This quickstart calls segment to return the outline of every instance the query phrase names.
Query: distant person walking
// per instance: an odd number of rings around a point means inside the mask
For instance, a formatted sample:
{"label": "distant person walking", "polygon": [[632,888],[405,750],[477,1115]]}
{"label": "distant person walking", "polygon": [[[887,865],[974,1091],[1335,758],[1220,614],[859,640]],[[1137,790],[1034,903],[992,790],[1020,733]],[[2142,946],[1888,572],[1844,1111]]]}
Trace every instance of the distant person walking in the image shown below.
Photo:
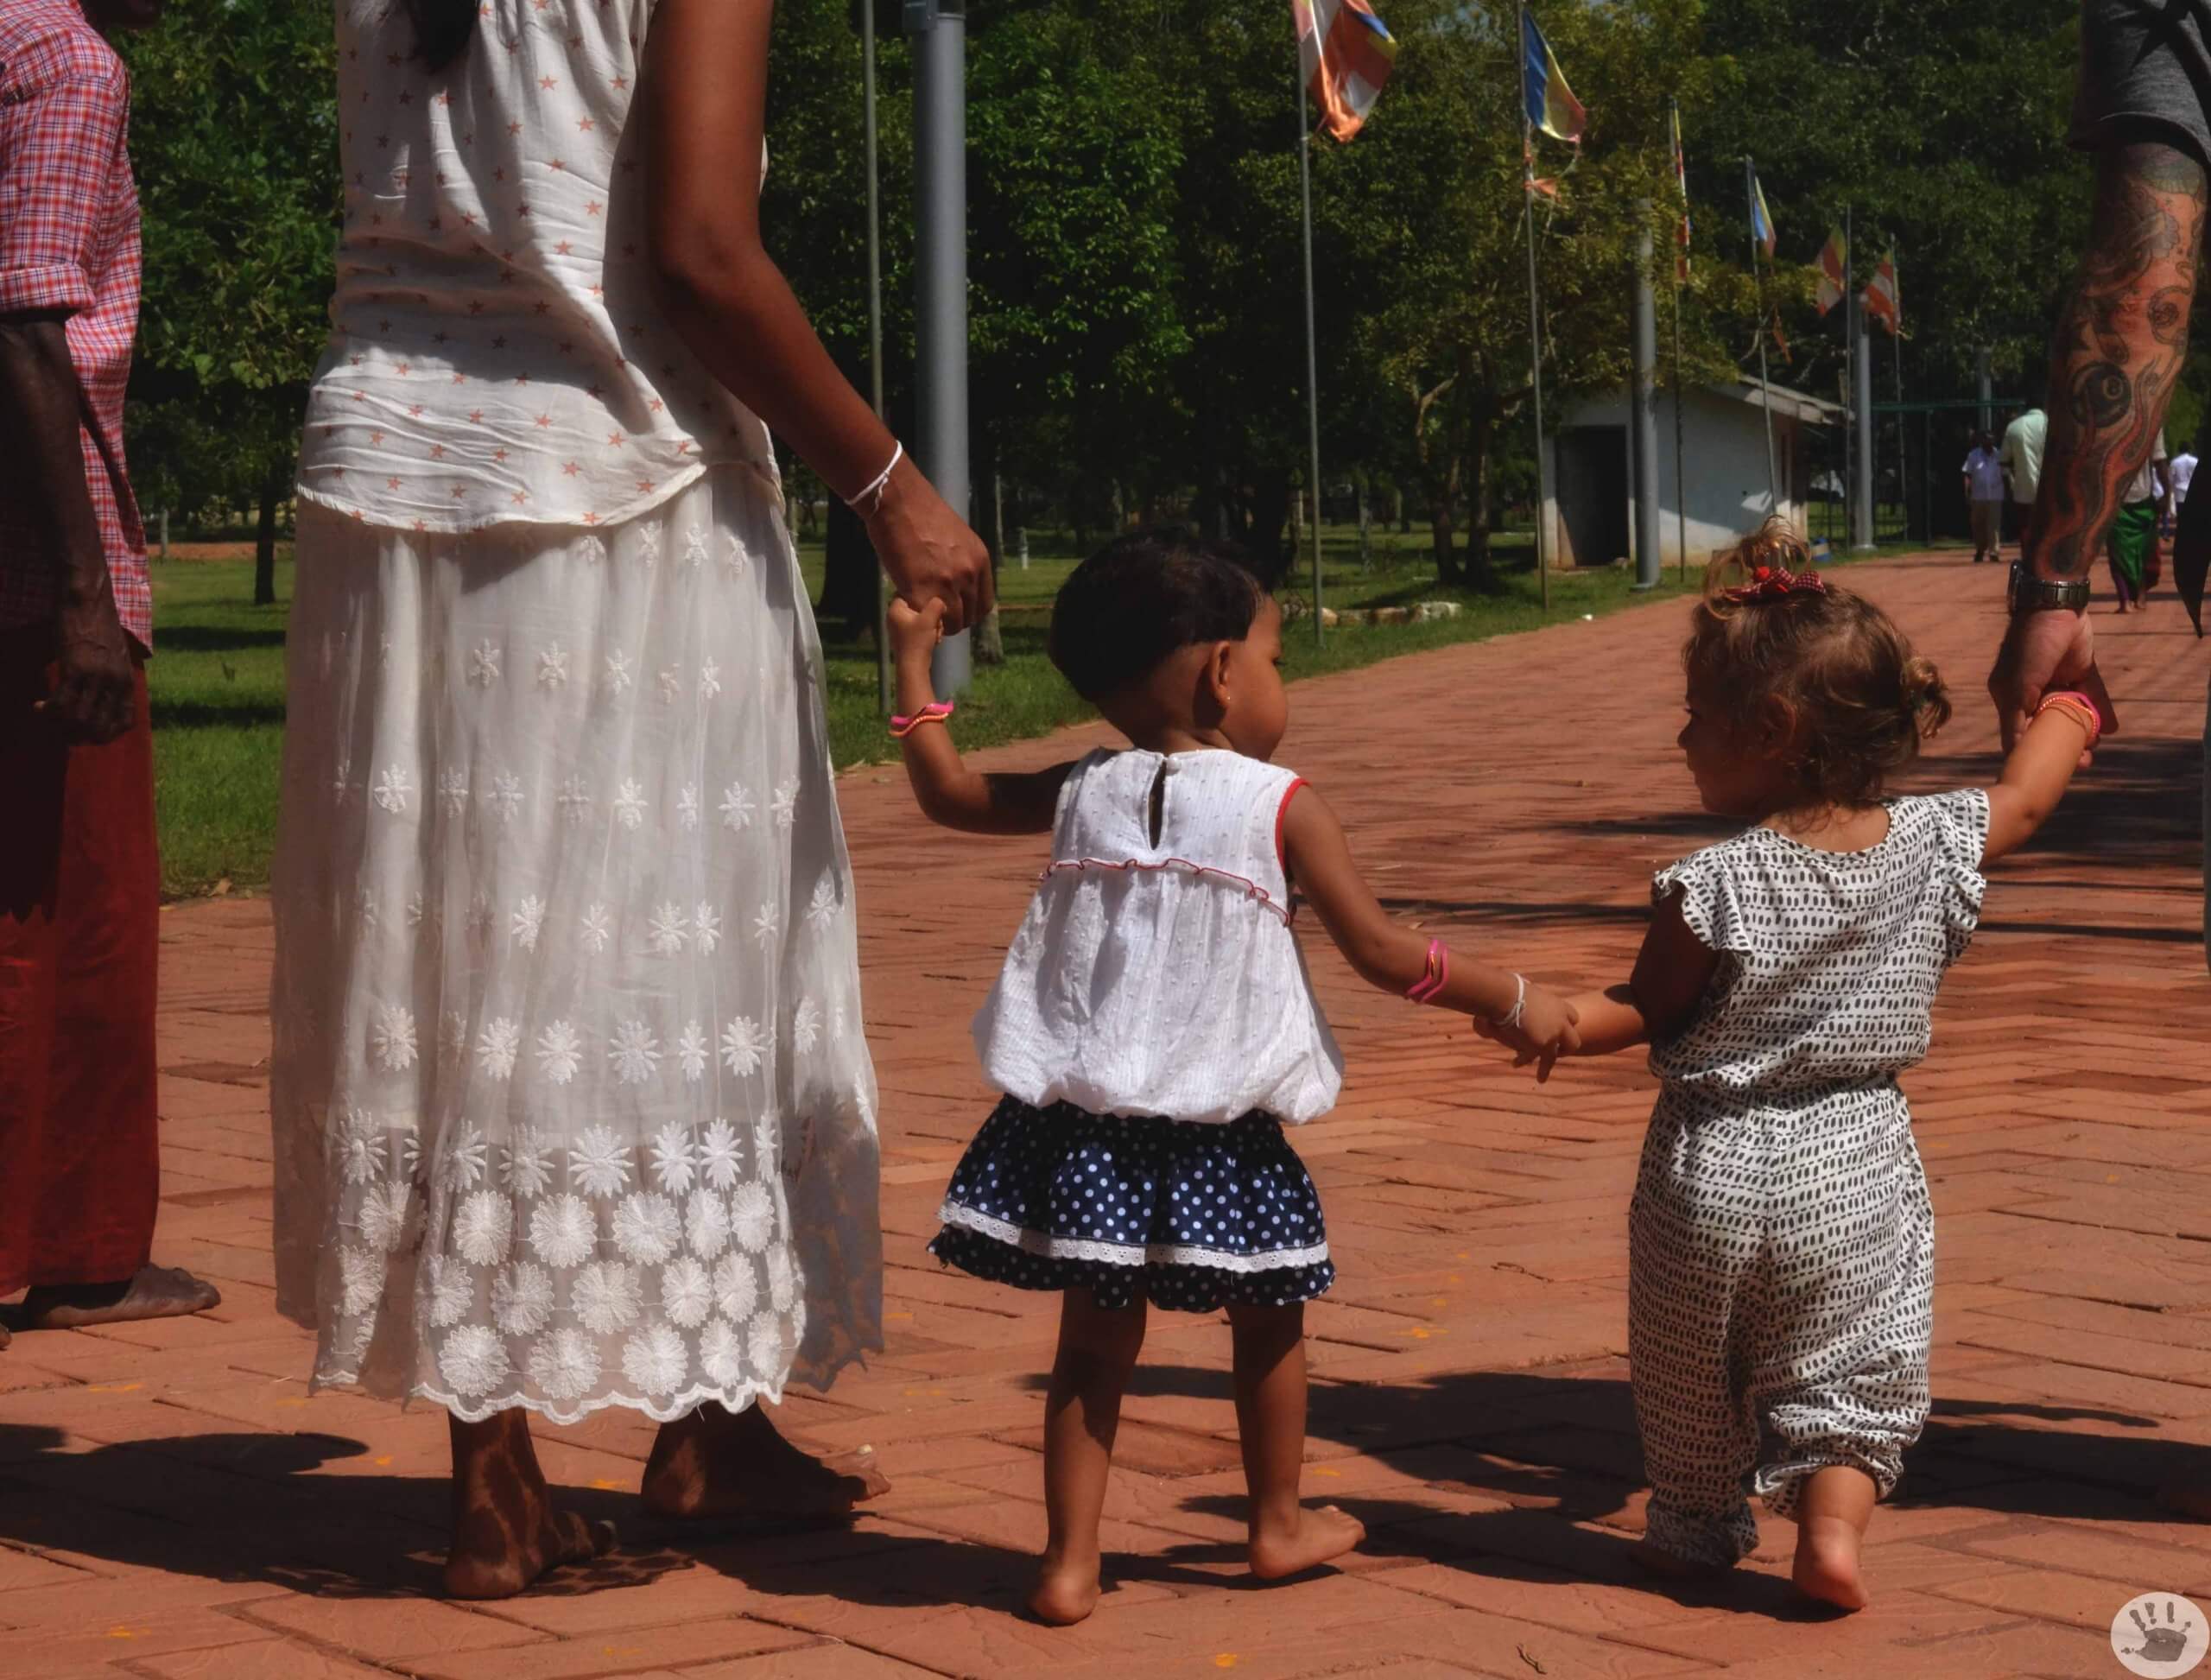
{"label": "distant person walking", "polygon": [[2038,407],[2031,408],[2012,420],[2005,433],[1999,451],[1999,460],[2006,483],[2009,502],[2014,513],[2013,527],[2022,539],[2037,494],[2048,428],[2048,415]]}
{"label": "distant person walking", "polygon": [[102,32],[151,25],[161,0],[0,0],[0,446],[9,464],[0,493],[0,783],[9,804],[0,831],[0,1298],[29,1289],[16,1315],[19,1328],[56,1328],[197,1312],[219,1303],[215,1290],[186,1273],[149,1265],[160,1185],[155,1024],[159,897],[149,710],[143,668],[151,645],[151,598],[143,531],[124,464],[123,412],[139,311],[141,253],[137,199],[127,149],[129,78]]}
{"label": "distant person walking", "polygon": [[2172,458],[2168,466],[2167,479],[2170,491],[2169,501],[2170,510],[2163,528],[2163,534],[2169,540],[2173,535],[2180,510],[2184,506],[2198,458],[2192,449],[2185,448],[2181,453]]}
{"label": "distant person walking", "polygon": [[2168,465],[2163,434],[2160,428],[2151,453],[2127,485],[2107,543],[2106,558],[2117,599],[2116,612],[2123,613],[2139,604],[2158,580],[2157,542],[2160,527],[2170,509],[2170,489],[2165,470]]}
{"label": "distant person walking", "polygon": [[2006,489],[2002,464],[1991,434],[1982,430],[1974,434],[1973,448],[1962,465],[1963,485],[1970,511],[1975,563],[2000,558],[2001,519]]}

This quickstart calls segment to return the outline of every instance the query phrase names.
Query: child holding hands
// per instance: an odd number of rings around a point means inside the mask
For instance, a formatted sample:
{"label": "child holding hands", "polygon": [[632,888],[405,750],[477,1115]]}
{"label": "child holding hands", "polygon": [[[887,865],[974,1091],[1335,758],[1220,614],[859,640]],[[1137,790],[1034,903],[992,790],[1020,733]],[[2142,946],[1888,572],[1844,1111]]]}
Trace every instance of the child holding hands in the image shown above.
{"label": "child holding hands", "polygon": [[1632,1388],[1652,1491],[1641,1556],[1664,1573],[1733,1566],[1757,1542],[1746,1487],[1799,1526],[1793,1579],[1804,1594],[1848,1610],[1866,1603],[1859,1549],[1874,1504],[1891,1490],[1928,1412],[1933,1233],[1928,1191],[1897,1075],[1926,1054],[1935,990],[1976,930],[1986,864],[2022,846],[2049,813],[2100,733],[2099,712],[2083,694],[2049,694],[1992,787],[1922,797],[1885,797],[1884,783],[1951,714],[1942,679],[1877,606],[1786,566],[1803,551],[1786,528],[1772,525],[1712,570],[1685,651],[1688,720],[1679,739],[1705,808],[1752,825],[1657,875],[1654,919],[1626,985],[1576,1000],[1583,1056],[1649,1043],[1662,1088],[1646,1138],[1631,1217],[1629,1341]]}
{"label": "child holding hands", "polygon": [[1049,637],[1053,662],[1132,744],[1030,774],[980,775],[962,764],[928,682],[938,616],[893,605],[903,758],[922,810],[939,824],[976,834],[1052,835],[1049,862],[974,1031],[984,1068],[1004,1096],[954,1170],[932,1252],[979,1277],[1063,1293],[1059,1343],[1048,1393],[1044,1463],[1049,1539],[1028,1606],[1042,1620],[1069,1624],[1088,1615],[1099,1593],[1099,1525],[1123,1391],[1144,1340],[1147,1308],[1229,1315],[1252,1573],[1266,1580],[1296,1574],[1356,1546],[1364,1529],[1338,1508],[1300,1506],[1306,1400],[1302,1308],[1334,1278],[1317,1192],[1282,1130],[1326,1113],[1339,1094],[1342,1065],[1291,931],[1293,883],[1359,974],[1375,986],[1477,1017],[1496,1037],[1543,1062],[1576,1044],[1572,1007],[1509,971],[1462,958],[1390,920],[1359,873],[1334,815],[1300,777],[1270,762],[1289,721],[1273,584],[1233,548],[1166,531],[1120,538],[1078,567],[1056,599]]}

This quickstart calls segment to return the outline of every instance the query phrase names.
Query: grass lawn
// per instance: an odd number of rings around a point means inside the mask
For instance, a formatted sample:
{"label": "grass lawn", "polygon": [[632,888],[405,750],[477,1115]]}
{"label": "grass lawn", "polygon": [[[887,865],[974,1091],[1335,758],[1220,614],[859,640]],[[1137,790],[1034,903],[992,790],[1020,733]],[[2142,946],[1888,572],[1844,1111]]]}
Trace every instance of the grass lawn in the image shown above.
{"label": "grass lawn", "polygon": [[[149,667],[164,892],[172,898],[265,886],[273,841],[283,703],[282,646],[292,576],[288,550],[279,557],[278,605],[252,607],[250,561],[155,561],[156,657]],[[1554,575],[1547,620],[1522,532],[1500,543],[1499,574],[1487,588],[1460,593],[1460,616],[1424,624],[1334,629],[1316,649],[1309,620],[1292,624],[1285,640],[1291,679],[1621,608],[1638,599],[1625,571]],[[1048,602],[1075,561],[1065,533],[1031,535],[1032,563],[1025,572],[1010,561],[1002,574],[1004,666],[978,669],[975,692],[961,702],[954,733],[964,748],[1033,737],[1091,714],[1043,656]],[[1324,599],[1334,607],[1402,605],[1440,597],[1422,536],[1375,530],[1372,566],[1360,567],[1353,529],[1330,528],[1325,543]],[[864,642],[829,648],[826,670],[833,757],[839,769],[895,758],[877,711],[873,648]],[[811,592],[819,593],[820,547],[801,544]],[[1310,582],[1302,558],[1299,576],[1283,593],[1302,601]],[[1684,586],[1669,573],[1656,595],[1676,595]]]}

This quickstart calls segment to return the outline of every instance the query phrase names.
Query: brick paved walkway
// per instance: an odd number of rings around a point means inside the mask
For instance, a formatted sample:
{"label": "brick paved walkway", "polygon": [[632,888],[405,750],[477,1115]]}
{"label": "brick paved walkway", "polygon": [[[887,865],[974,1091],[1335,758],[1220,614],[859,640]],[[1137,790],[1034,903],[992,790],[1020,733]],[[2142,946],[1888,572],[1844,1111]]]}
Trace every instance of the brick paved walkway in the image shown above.
{"label": "brick paved walkway", "polygon": [[[849,1532],[695,1540],[652,1527],[632,1498],[649,1429],[612,1415],[542,1437],[547,1468],[580,1506],[622,1523],[625,1548],[604,1565],[504,1605],[461,1607],[431,1597],[443,1520],[443,1414],[305,1392],[307,1343],[269,1309],[264,905],[247,901],[178,909],[165,921],[165,1197],[158,1252],[221,1279],[227,1303],[208,1319],[19,1338],[0,1359],[0,1674],[221,1677],[410,1675],[489,1680],[679,1672],[691,1677],[953,1674],[1507,1676],[2119,1674],[2105,1631],[2122,1601],[2149,1588],[2211,1595],[2211,1526],[2167,1520],[2151,1496],[2168,1482],[2211,1487],[2211,992],[2196,935],[2196,750],[2206,661],[2169,600],[2147,618],[2099,619],[2128,729],[2035,850],[1997,875],[1980,941],[1943,997],[1934,1057],[1909,1081],[1940,1212],[1935,1419],[1869,1555],[1877,1607],[1844,1623],[1794,1619],[1782,1582],[1789,1531],[1775,1524],[1751,1567],[1720,1592],[1656,1592],[1626,1563],[1643,1500],[1622,1356],[1625,1202],[1650,1091],[1638,1060],[1572,1067],[1545,1091],[1501,1068],[1449,1021],[1360,989],[1325,946],[1314,966],[1350,1062],[1345,1104],[1298,1139],[1323,1187],[1343,1282],[1315,1311],[1310,1491],[1358,1511],[1372,1539],[1341,1573],[1257,1592],[1238,1574],[1239,1482],[1220,1326],[1158,1321],[1130,1413],[1107,1531],[1114,1588],[1083,1628],[1046,1632],[1009,1613],[1042,1528],[1036,1453],[1053,1305],[940,1272],[921,1251],[947,1168],[985,1109],[965,1030],[1029,890],[1034,845],[975,843],[923,828],[892,773],[847,778],[845,805],[860,874],[869,996],[884,1095],[889,1351],[785,1418],[816,1443],[877,1450],[896,1490]],[[1648,871],[1707,835],[1674,751],[1680,607],[1663,606],[1302,685],[1285,754],[1340,805],[1372,878],[1399,910],[1559,979],[1617,978],[1637,940]],[[1854,571],[1960,682],[1961,713],[1922,784],[1989,774],[1993,731],[1977,691],[2002,576],[1948,559]],[[1028,764],[1087,743],[1087,735],[1000,754]]]}

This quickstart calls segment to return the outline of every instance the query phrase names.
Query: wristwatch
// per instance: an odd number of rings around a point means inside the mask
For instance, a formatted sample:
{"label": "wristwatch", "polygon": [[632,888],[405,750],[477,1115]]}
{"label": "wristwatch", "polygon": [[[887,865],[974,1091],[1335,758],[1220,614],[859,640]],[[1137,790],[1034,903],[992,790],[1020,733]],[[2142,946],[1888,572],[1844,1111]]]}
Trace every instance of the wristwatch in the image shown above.
{"label": "wristwatch", "polygon": [[2090,595],[2090,585],[2087,578],[2075,578],[2057,581],[2043,579],[2032,573],[2023,562],[2015,561],[2011,565],[2008,598],[2009,610],[2014,617],[2040,611],[2062,610],[2076,613],[2085,612]]}

